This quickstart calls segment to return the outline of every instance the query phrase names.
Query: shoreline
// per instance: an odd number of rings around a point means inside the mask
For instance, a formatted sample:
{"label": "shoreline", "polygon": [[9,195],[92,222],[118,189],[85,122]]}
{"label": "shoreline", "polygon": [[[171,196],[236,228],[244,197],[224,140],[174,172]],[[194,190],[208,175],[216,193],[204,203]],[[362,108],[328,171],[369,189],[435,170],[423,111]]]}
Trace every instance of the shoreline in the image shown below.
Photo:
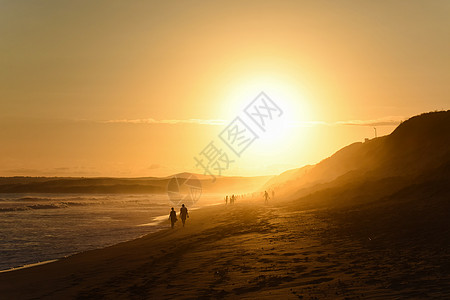
{"label": "shoreline", "polygon": [[[153,231],[143,234],[131,239],[114,243],[109,245],[105,245],[97,248],[71,253],[66,255],[62,257],[40,261],[6,269],[0,270],[0,273],[14,272],[19,270],[31,268],[46,264],[57,262],[75,255],[81,254],[86,252],[99,250],[117,245],[122,243],[126,243],[146,236],[153,233],[165,228],[157,228],[157,226],[162,224],[167,216],[159,215],[161,216],[154,217],[152,222],[144,224],[134,225],[137,227],[152,227]],[[161,221],[156,219],[161,218]]]}
{"label": "shoreline", "polygon": [[[190,228],[190,224],[199,214],[203,215],[207,214],[212,210],[216,210],[220,203],[189,210],[191,216],[185,228],[180,227],[180,224],[176,224],[175,230],[171,229],[169,224],[164,228],[158,230],[144,235],[138,238],[97,249],[81,252],[56,260],[51,260],[46,263],[32,264],[27,267],[21,267],[0,272],[0,293],[3,295],[11,295],[11,298],[21,299],[24,298],[44,297],[45,291],[52,290],[55,282],[59,282],[61,273],[68,274],[74,274],[89,273],[89,276],[83,275],[82,278],[88,278],[92,276],[90,268],[106,270],[110,267],[110,261],[122,256],[122,253],[127,253],[132,252],[131,249],[135,249],[139,255],[143,255],[148,256],[146,247],[142,247],[142,243],[149,243],[157,247],[149,247],[155,251],[160,250],[156,242],[157,240],[169,238],[174,235],[186,234],[192,232],[193,228]],[[129,255],[127,259],[136,262],[135,255]],[[25,289],[32,294],[28,295],[40,295],[38,296],[26,296],[28,293],[22,294]],[[194,222],[196,223],[201,222],[202,216]],[[161,224],[166,220],[162,220],[158,223]],[[30,291],[29,285],[34,286]],[[107,270],[106,274],[110,274]],[[99,272],[106,276],[103,272]]]}
{"label": "shoreline", "polygon": [[[168,214],[164,215],[160,215],[155,217],[154,216],[151,222],[142,224],[134,225],[137,227],[153,227],[154,230],[152,231],[136,237],[129,240],[118,242],[110,245],[106,245],[98,248],[72,253],[59,258],[49,259],[44,261],[40,261],[6,269],[0,270],[0,273],[12,272],[24,269],[36,267],[42,265],[56,262],[70,257],[76,255],[83,253],[104,249],[110,247],[123,243],[130,242],[142,238],[146,236],[165,229],[166,228],[162,227],[163,223],[167,221],[168,217]],[[223,203],[213,203],[202,206],[189,209],[189,211],[196,211],[208,207],[220,205]],[[162,226],[158,229],[157,226]]]}
{"label": "shoreline", "polygon": [[[426,248],[412,247],[421,240],[375,239],[368,241],[363,229],[362,235],[349,234],[353,229],[340,226],[335,216],[326,209],[302,210],[294,204],[266,205],[260,203],[240,202],[234,205],[216,205],[193,210],[184,228],[177,222],[173,231],[170,226],[136,239],[100,249],[83,252],[55,262],[9,272],[0,273],[0,294],[7,299],[51,299],[96,298],[123,299],[224,298],[267,299],[280,298],[327,299],[364,298],[395,298],[401,296],[416,298],[446,298],[450,292],[446,286],[449,278],[447,273],[441,272],[431,279],[428,274],[440,265],[440,256],[443,260],[449,254],[438,244],[427,244]],[[345,215],[348,222],[350,215]]]}
{"label": "shoreline", "polygon": [[58,258],[60,259],[56,259],[39,262],[30,264],[27,264],[22,266],[10,268],[11,269],[0,270],[0,273],[4,273],[11,272],[28,268],[30,268],[46,264],[55,262],[60,260],[64,258]]}

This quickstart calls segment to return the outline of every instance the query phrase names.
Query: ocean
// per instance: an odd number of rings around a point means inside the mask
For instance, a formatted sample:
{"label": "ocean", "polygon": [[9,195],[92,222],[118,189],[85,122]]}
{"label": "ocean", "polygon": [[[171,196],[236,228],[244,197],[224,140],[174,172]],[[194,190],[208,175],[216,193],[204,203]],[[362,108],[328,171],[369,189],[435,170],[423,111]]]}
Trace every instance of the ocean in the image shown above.
{"label": "ocean", "polygon": [[[167,219],[170,209],[173,205],[169,200],[167,195],[144,194],[0,194],[0,270],[4,270],[61,258],[84,251],[101,248],[140,237],[164,227],[168,228],[169,222],[160,222]],[[220,200],[219,196],[205,195],[196,203],[196,207],[187,207],[191,210],[203,206],[217,204]],[[174,207],[179,212],[179,207]]]}

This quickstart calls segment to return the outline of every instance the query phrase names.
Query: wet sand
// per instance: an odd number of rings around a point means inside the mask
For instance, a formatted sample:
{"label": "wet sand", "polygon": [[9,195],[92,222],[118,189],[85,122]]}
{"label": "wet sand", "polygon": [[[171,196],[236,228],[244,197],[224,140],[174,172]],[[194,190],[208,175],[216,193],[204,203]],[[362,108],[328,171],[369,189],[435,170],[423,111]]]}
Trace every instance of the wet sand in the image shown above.
{"label": "wet sand", "polygon": [[192,211],[184,229],[178,221],[174,231],[169,228],[146,236],[142,238],[103,249],[78,254],[56,262],[30,268],[0,274],[0,296],[5,299],[65,299],[69,298],[146,299],[212,299],[216,298],[237,299],[336,299],[445,298],[450,295],[449,256],[448,250],[439,244],[424,248],[417,245],[415,241],[397,244],[385,240],[379,243],[377,237],[361,234],[343,225],[338,216],[327,210],[294,208],[290,205],[264,206],[260,204],[239,203],[233,206],[223,205]]}

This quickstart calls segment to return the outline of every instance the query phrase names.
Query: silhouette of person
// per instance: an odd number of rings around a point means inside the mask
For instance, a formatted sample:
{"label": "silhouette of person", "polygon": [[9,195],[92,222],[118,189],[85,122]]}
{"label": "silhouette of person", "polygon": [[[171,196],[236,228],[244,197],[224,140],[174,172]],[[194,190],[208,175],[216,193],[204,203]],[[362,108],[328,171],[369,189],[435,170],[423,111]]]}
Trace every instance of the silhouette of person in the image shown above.
{"label": "silhouette of person", "polygon": [[176,212],[175,212],[173,207],[172,206],[171,211],[169,217],[170,222],[171,220],[171,227],[173,230],[174,226],[174,225],[177,220]]}
{"label": "silhouette of person", "polygon": [[228,194],[225,198],[226,206],[228,203]]}
{"label": "silhouette of person", "polygon": [[269,196],[269,195],[266,190],[264,193],[265,204],[268,204]]}
{"label": "silhouette of person", "polygon": [[183,203],[182,206],[180,209],[180,215],[182,222],[184,228],[185,225],[186,218],[189,218],[188,210]]}
{"label": "silhouette of person", "polygon": [[275,197],[275,193],[273,189],[272,191],[272,199],[273,201]]}

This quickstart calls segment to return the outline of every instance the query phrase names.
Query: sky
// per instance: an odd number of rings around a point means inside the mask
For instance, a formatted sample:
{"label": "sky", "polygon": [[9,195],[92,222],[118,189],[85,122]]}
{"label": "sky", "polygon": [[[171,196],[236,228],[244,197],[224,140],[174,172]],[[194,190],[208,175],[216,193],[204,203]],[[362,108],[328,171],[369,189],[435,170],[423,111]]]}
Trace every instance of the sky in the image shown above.
{"label": "sky", "polygon": [[[375,126],[379,137],[391,133],[401,121],[420,113],[450,108],[450,1],[444,1],[151,1],[34,1],[0,0],[0,176],[103,176],[122,177],[165,176],[184,171],[200,173],[204,170],[195,159],[201,157],[212,142],[218,152],[228,158],[227,168],[220,168],[221,175],[247,176],[278,174],[285,170],[319,162],[346,145],[375,137]],[[263,91],[280,110],[267,125],[266,132],[254,128],[256,138],[238,157],[220,136],[237,116],[252,129],[256,124],[246,117],[245,108]]]}

